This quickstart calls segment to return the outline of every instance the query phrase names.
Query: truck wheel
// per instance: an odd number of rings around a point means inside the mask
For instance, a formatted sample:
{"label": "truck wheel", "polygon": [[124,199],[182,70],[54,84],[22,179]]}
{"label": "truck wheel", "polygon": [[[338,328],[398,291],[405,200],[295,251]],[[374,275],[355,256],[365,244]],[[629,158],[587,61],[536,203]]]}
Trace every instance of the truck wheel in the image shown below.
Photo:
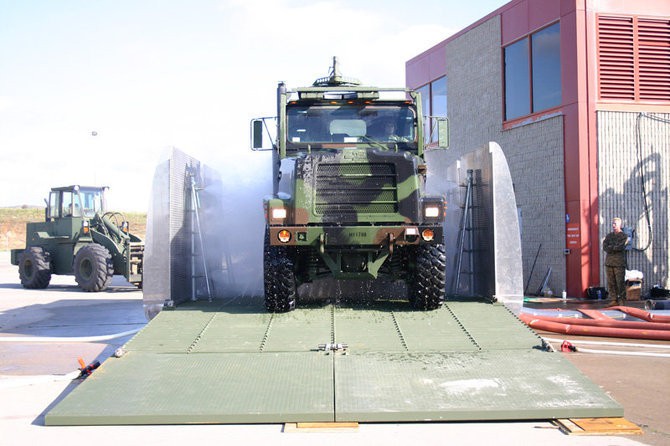
{"label": "truck wheel", "polygon": [[289,256],[286,248],[282,247],[270,246],[266,231],[266,238],[264,250],[264,277],[265,305],[268,312],[276,313],[279,312],[286,312],[294,310],[296,305],[296,283],[294,263]]}
{"label": "truck wheel", "polygon": [[74,273],[76,281],[82,290],[92,292],[96,292],[105,290],[111,281],[114,271],[111,255],[105,247],[97,244],[90,244],[81,248],[75,256],[74,263]]}
{"label": "truck wheel", "polygon": [[433,245],[420,245],[417,250],[414,277],[410,280],[409,289],[409,299],[414,308],[421,310],[433,310],[439,307],[444,298],[446,286],[446,258],[445,249],[443,244],[437,244]]}
{"label": "truck wheel", "polygon": [[20,254],[18,264],[20,280],[24,288],[31,289],[44,289],[49,285],[51,277],[50,262],[50,258],[49,253],[44,251],[42,247],[30,247]]}
{"label": "truck wheel", "polygon": [[278,258],[269,261],[266,265],[264,273],[265,299],[265,303],[267,311],[272,312],[287,312],[295,309],[296,301],[296,283],[293,262],[286,258],[282,259]]}

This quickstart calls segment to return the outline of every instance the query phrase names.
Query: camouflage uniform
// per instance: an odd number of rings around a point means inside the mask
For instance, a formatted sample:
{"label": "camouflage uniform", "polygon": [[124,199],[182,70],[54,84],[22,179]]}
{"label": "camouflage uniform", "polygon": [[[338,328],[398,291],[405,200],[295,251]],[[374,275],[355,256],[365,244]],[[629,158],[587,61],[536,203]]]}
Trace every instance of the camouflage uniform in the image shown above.
{"label": "camouflage uniform", "polygon": [[607,282],[607,289],[610,297],[613,301],[616,300],[617,305],[624,305],[626,300],[625,281],[626,258],[625,249],[627,242],[627,235],[622,232],[610,232],[603,241],[603,249],[606,253],[605,263]]}

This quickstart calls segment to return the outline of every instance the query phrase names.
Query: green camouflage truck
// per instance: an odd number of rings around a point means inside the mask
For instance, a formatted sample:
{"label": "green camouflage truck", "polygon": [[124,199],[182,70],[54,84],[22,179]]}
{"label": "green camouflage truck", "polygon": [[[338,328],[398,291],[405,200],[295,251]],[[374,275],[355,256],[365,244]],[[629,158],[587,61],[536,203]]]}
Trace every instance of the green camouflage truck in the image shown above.
{"label": "green camouflage truck", "polygon": [[[281,82],[277,87],[277,117],[253,119],[251,124],[252,150],[264,149],[264,140],[270,140],[273,152],[273,194],[264,200],[266,227],[264,250],[264,278],[265,304],[268,312],[286,312],[296,308],[298,285],[326,276],[338,279],[376,279],[384,277],[392,281],[406,281],[409,302],[417,309],[428,310],[438,308],[444,298],[446,263],[443,230],[445,202],[442,196],[427,196],[424,191],[427,168],[424,158],[424,118],[421,114],[421,98],[417,92],[402,88],[382,88],[361,86],[359,81],[341,77],[335,58],[330,76],[316,80],[312,86],[290,90]],[[446,122],[438,119],[440,140],[436,147],[446,147]],[[277,128],[276,137],[269,131],[275,119]]]}

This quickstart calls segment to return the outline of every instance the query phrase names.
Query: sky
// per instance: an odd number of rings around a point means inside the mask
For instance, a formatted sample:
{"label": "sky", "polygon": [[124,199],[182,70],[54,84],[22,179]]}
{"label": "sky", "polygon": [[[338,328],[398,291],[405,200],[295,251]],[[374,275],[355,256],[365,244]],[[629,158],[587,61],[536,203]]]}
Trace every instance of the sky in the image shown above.
{"label": "sky", "polygon": [[405,62],[506,3],[502,0],[459,1],[455,0],[190,0],[0,0],[0,206],[42,205],[51,187],[74,184],[110,186],[109,207],[122,211],[146,211],[149,206],[153,173],[174,146],[209,165],[232,168],[238,180],[233,187],[244,187],[245,179],[264,172],[268,158],[249,150],[249,122],[253,118],[276,114],[276,82],[285,81],[289,88],[310,85],[314,79],[327,75],[334,55],[338,57],[342,74],[374,85],[390,87],[405,86]]}

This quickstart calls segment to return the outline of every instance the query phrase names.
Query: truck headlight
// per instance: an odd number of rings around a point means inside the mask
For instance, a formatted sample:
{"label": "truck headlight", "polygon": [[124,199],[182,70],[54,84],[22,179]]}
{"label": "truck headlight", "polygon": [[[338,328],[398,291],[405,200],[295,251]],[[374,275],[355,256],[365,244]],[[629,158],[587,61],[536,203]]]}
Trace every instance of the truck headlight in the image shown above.
{"label": "truck headlight", "polygon": [[440,214],[440,210],[439,206],[433,205],[427,205],[424,209],[424,216],[427,218],[438,218]]}
{"label": "truck headlight", "polygon": [[271,218],[274,220],[282,220],[286,218],[287,216],[287,212],[285,208],[274,208],[272,209],[271,210]]}
{"label": "truck headlight", "polygon": [[431,222],[436,223],[440,221],[444,218],[446,205],[445,200],[437,197],[427,197],[422,200],[422,217],[425,222]]}

